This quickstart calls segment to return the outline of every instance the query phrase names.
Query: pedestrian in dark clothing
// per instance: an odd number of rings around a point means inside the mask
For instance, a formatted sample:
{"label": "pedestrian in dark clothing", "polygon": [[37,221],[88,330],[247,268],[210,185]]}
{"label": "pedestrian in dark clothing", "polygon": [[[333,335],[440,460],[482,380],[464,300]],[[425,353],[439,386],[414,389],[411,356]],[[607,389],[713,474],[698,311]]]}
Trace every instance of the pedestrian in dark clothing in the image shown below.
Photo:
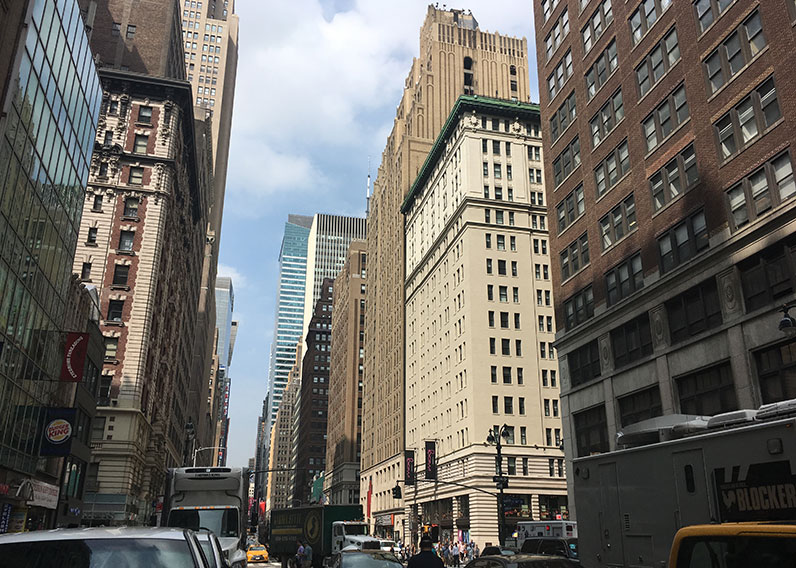
{"label": "pedestrian in dark clothing", "polygon": [[433,552],[433,544],[430,538],[424,536],[420,541],[420,553],[411,557],[406,568],[444,568],[444,562]]}

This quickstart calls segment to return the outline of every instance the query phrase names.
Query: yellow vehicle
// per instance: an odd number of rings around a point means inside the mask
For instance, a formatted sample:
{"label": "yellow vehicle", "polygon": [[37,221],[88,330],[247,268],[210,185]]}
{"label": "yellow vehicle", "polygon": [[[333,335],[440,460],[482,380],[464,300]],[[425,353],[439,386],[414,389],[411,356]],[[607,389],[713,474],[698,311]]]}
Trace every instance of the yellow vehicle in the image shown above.
{"label": "yellow vehicle", "polygon": [[253,544],[248,548],[247,553],[247,563],[260,562],[267,562],[269,558],[267,549],[263,545],[257,544]]}
{"label": "yellow vehicle", "polygon": [[754,523],[724,523],[726,524],[695,525],[682,528],[676,533],[671,550],[668,564],[668,568],[791,568],[796,558],[796,524]]}

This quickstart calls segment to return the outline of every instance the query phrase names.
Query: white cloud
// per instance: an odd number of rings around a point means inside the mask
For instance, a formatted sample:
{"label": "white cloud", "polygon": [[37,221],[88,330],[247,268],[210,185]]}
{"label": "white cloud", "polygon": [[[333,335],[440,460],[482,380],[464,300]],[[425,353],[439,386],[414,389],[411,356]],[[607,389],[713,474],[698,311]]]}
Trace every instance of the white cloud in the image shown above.
{"label": "white cloud", "polygon": [[247,286],[248,280],[242,273],[233,267],[219,263],[217,267],[217,276],[224,276],[232,278],[232,284],[234,289],[244,288]]}

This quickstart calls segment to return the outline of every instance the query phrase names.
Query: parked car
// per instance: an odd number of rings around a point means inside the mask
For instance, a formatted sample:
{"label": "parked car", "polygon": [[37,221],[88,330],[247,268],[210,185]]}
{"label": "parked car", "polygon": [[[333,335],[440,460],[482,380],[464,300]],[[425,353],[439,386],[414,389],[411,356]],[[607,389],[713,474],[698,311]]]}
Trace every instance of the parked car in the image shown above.
{"label": "parked car", "polygon": [[103,567],[124,568],[210,568],[195,532],[186,529],[119,527],[108,528],[59,529],[0,535],[0,566],[18,568],[99,568]]}
{"label": "parked car", "polygon": [[259,544],[254,544],[248,547],[247,554],[247,562],[253,563],[254,562],[267,562],[269,558],[268,556],[268,552],[264,546]]}
{"label": "parked car", "polygon": [[227,559],[224,554],[221,544],[217,536],[212,531],[201,531],[197,533],[197,538],[200,544],[206,560],[210,568],[228,568],[229,564]]}
{"label": "parked car", "polygon": [[529,537],[524,542],[521,549],[522,553],[561,556],[577,561],[578,557],[577,538],[569,537]]}
{"label": "parked car", "polygon": [[486,546],[481,552],[481,556],[491,556],[495,555],[502,556],[509,556],[517,554],[516,550],[509,547],[491,546]]}
{"label": "parked car", "polygon": [[569,559],[561,557],[540,555],[520,554],[510,555],[494,555],[486,557],[482,556],[469,562],[464,568],[580,568],[580,564]]}

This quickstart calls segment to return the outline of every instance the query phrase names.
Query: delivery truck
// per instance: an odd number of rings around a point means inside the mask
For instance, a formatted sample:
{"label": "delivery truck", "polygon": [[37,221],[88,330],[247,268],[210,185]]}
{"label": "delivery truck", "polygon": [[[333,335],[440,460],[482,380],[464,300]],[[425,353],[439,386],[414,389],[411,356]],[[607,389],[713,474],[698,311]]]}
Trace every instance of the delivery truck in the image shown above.
{"label": "delivery truck", "polygon": [[674,536],[680,528],[696,524],[796,520],[796,399],[762,406],[757,410],[741,410],[710,417],[668,416],[631,426],[618,434],[618,444],[629,446],[624,449],[574,460],[572,469],[578,531],[580,561],[585,568],[614,567],[659,568],[666,565]]}
{"label": "delivery truck", "polygon": [[270,558],[281,561],[283,568],[287,567],[290,560],[295,557],[299,541],[312,547],[313,567],[318,568],[323,567],[323,561],[347,547],[360,548],[370,546],[379,547],[379,540],[369,535],[369,526],[363,519],[361,505],[312,505],[308,506],[271,510],[267,525],[267,539]]}
{"label": "delivery truck", "polygon": [[246,526],[248,522],[248,470],[238,467],[189,467],[168,469],[162,520],[163,526],[187,528],[193,530],[208,529],[215,533],[219,540],[226,558],[232,568],[245,568],[247,564],[246,547]]}

